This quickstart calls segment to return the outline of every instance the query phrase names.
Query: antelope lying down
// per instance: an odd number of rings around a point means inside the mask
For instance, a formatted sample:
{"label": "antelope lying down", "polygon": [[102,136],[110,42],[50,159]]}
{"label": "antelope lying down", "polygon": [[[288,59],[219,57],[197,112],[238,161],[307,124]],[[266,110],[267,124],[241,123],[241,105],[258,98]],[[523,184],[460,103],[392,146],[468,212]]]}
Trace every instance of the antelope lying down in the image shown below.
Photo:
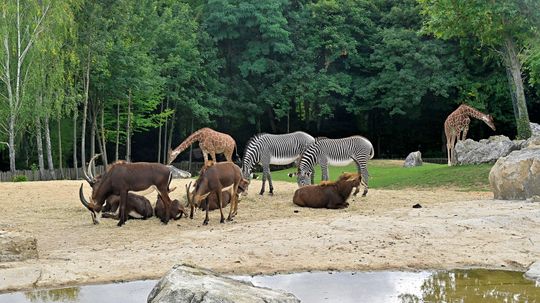
{"label": "antelope lying down", "polygon": [[336,182],[330,182],[326,181],[318,185],[308,185],[297,189],[294,194],[293,199],[293,203],[299,206],[305,207],[337,209],[349,207],[347,200],[350,196],[353,188],[359,186],[361,182],[361,175],[350,173],[343,173]]}
{"label": "antelope lying down", "polygon": [[123,161],[119,161],[111,165],[109,169],[103,174],[96,177],[92,176],[90,166],[99,154],[92,158],[88,166],[88,173],[85,172],[85,179],[92,188],[92,194],[90,197],[90,202],[83,201],[84,195],[81,188],[80,193],[81,201],[91,212],[94,223],[96,223],[96,212],[100,212],[107,198],[112,195],[116,195],[120,197],[119,208],[119,219],[118,226],[122,226],[128,218],[127,203],[128,205],[128,192],[133,191],[143,191],[153,186],[158,192],[159,196],[163,199],[165,215],[160,218],[163,223],[167,224],[171,216],[171,208],[172,202],[168,195],[172,174],[168,167],[162,164],[142,162],[136,163],[130,163]]}

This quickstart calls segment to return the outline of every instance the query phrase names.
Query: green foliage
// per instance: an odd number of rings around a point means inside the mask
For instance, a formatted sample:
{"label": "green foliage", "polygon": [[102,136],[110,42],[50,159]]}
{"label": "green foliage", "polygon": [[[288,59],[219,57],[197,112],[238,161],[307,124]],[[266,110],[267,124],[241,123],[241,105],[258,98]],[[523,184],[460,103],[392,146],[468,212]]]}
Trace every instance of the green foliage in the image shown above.
{"label": "green foliage", "polygon": [[12,178],[12,182],[24,182],[28,181],[28,178],[24,175],[17,175]]}
{"label": "green foliage", "polygon": [[[447,165],[426,163],[418,167],[404,168],[401,161],[372,160],[368,162],[369,177],[369,187],[377,189],[393,189],[414,188],[421,189],[441,187],[446,188],[453,188],[466,191],[490,191],[488,178],[492,165],[488,164],[448,167]],[[330,167],[329,171],[330,179],[335,180],[343,172],[356,172],[356,165],[352,165],[345,167]],[[296,182],[296,179],[288,177],[287,173],[295,172],[295,168],[277,171],[272,172],[272,180],[277,181],[283,181]],[[315,182],[319,183],[321,175],[319,166],[317,166],[315,173]]]}

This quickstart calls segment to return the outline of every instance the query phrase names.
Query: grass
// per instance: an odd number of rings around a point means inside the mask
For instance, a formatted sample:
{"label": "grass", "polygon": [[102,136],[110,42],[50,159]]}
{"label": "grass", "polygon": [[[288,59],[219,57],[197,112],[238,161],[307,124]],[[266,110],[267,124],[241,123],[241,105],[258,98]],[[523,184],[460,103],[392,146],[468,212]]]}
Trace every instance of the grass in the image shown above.
{"label": "grass", "polygon": [[[414,188],[425,189],[441,187],[446,188],[454,188],[465,191],[490,191],[488,177],[492,164],[473,165],[448,167],[446,164],[437,164],[425,163],[420,167],[402,168],[403,161],[387,160],[372,160],[368,162],[368,168],[370,176],[369,183],[370,188],[381,189],[391,189]],[[284,170],[272,171],[272,181],[281,181],[296,182],[296,178],[290,178],[287,174],[291,172],[296,172],[296,167]],[[356,165],[350,165],[345,167],[330,167],[329,172],[331,180],[335,180],[343,171],[352,172],[356,172]],[[318,183],[321,177],[320,167],[316,167],[315,182]]]}

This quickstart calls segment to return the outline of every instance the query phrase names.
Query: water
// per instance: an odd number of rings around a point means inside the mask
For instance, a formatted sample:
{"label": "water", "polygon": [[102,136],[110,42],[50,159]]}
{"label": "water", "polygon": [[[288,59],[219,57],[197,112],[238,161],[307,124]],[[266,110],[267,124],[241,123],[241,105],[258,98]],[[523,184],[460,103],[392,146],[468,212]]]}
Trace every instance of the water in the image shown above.
{"label": "water", "polygon": [[[251,281],[253,285],[285,290],[292,293],[304,302],[338,302],[342,303],[355,302],[387,303],[396,302],[400,303],[423,302],[473,302],[477,303],[492,302],[540,302],[540,284],[523,278],[521,272],[482,270],[455,270],[446,272],[320,272],[265,276],[240,276],[235,279]],[[147,296],[157,281],[150,280],[104,285],[94,285],[48,290],[39,290],[6,294],[0,295],[0,303],[44,303],[59,302],[66,303],[77,302],[81,303],[90,302],[108,303],[127,302],[146,302]]]}

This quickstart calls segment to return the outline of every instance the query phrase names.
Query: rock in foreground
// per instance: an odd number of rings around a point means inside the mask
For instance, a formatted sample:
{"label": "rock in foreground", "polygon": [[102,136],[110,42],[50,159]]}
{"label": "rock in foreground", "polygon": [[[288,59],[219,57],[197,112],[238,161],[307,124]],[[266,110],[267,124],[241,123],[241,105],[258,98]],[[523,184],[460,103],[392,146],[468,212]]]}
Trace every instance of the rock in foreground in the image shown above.
{"label": "rock in foreground", "polygon": [[33,237],[29,235],[21,233],[16,232],[0,231],[0,262],[21,261],[29,259],[33,259],[38,257],[37,248],[37,240]]}
{"label": "rock in foreground", "polygon": [[526,278],[540,282],[540,261],[537,261],[531,265],[528,270],[524,275]]}
{"label": "rock in foreground", "polygon": [[490,185],[494,194],[494,199],[515,200],[515,199],[522,200],[532,198],[536,196],[540,196],[540,147],[535,148],[529,148],[512,152],[506,157],[500,158],[492,168],[489,175]]}
{"label": "rock in foreground", "polygon": [[278,290],[274,290],[253,286],[251,283],[239,281],[219,275],[211,271],[197,268],[184,264],[182,265],[176,265],[158,282],[149,295],[148,300],[149,303],[189,303],[210,303],[214,302],[241,303],[261,302],[272,303],[278,303],[301,302],[291,294]]}

